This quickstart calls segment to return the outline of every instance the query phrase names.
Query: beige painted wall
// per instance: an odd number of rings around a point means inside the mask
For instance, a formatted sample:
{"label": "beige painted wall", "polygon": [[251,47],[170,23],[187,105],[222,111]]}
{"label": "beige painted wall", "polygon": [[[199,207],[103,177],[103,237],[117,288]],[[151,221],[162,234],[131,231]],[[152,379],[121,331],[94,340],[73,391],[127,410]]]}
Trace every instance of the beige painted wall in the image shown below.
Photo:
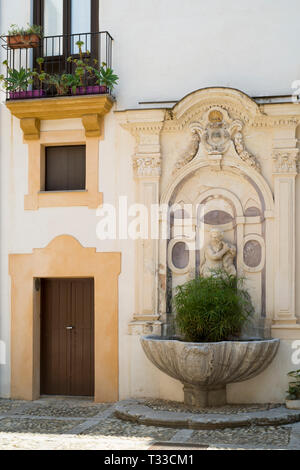
{"label": "beige painted wall", "polygon": [[11,397],[15,399],[34,400],[40,396],[39,382],[40,368],[39,340],[40,322],[36,295],[34,295],[34,278],[93,278],[95,283],[95,402],[117,402],[119,395],[118,334],[118,278],[121,267],[121,258],[119,253],[96,253],[96,249],[84,248],[71,236],[61,236],[52,241],[46,248],[34,250],[33,254],[10,256],[10,273],[12,281],[11,356],[12,360],[11,377]]}

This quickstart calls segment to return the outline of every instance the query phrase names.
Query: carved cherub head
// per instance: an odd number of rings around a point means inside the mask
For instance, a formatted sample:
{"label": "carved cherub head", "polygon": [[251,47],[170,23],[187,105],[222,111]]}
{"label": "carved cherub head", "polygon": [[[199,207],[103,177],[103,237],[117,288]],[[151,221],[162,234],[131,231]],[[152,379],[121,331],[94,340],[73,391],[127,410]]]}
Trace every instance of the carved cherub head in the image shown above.
{"label": "carved cherub head", "polygon": [[216,241],[221,242],[223,240],[224,234],[221,230],[217,229],[211,229],[210,232],[210,237],[212,241]]}

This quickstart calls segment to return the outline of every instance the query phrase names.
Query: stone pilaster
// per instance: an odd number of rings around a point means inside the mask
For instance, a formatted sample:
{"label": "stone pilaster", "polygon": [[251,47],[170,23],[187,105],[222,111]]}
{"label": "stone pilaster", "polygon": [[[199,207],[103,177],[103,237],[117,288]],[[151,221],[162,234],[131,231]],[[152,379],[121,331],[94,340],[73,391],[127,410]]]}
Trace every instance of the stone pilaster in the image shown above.
{"label": "stone pilaster", "polygon": [[133,167],[136,184],[136,202],[148,210],[148,238],[136,240],[136,273],[135,288],[136,292],[135,309],[133,320],[129,325],[129,333],[133,335],[152,334],[161,334],[161,323],[158,311],[158,274],[159,252],[159,187],[161,172],[161,146],[160,142],[164,119],[164,113],[161,109],[154,112],[149,110],[149,115],[142,117],[143,121],[139,121],[140,116],[128,112],[126,121],[121,124],[123,128],[127,129],[135,137],[136,143],[135,153],[133,157]]}
{"label": "stone pilaster", "polygon": [[296,236],[295,227],[296,221],[295,202],[295,181],[297,173],[298,151],[295,139],[284,139],[277,140],[273,150],[273,166],[275,209],[275,251],[274,255],[275,265],[275,305],[275,325],[287,325],[296,324],[297,320],[295,313],[295,263],[296,255],[295,250]]}

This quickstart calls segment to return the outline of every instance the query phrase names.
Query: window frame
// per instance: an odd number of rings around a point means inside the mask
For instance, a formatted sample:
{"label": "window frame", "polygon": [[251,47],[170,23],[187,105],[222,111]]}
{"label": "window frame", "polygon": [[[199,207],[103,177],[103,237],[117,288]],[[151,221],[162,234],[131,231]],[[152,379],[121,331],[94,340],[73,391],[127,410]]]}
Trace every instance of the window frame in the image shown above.
{"label": "window frame", "polygon": [[[71,35],[71,0],[63,0],[63,35]],[[44,25],[44,0],[34,0],[33,7],[33,24],[40,25],[43,29]],[[85,33],[95,33],[99,32],[99,0],[91,0],[91,30]]]}
{"label": "window frame", "polygon": [[[103,204],[103,193],[99,192],[99,137],[86,137],[84,130],[73,130],[51,131],[41,132],[39,140],[27,140],[28,147],[28,193],[24,199],[24,210],[35,211],[43,208],[56,207],[87,207],[90,209],[96,209]],[[75,146],[79,145],[86,145],[86,190],[56,191],[45,191],[45,151],[46,147],[55,146]]]}

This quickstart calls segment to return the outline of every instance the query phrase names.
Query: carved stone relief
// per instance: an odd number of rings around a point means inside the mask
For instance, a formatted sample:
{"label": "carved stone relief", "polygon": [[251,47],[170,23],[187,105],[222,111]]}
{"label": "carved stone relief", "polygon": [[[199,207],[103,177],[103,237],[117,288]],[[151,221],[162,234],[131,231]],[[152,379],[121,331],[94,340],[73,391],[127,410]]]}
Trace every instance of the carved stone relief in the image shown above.
{"label": "carved stone relief", "polygon": [[273,155],[274,173],[297,173],[298,158],[299,154],[299,150],[295,148],[289,149],[282,149],[274,150]]}
{"label": "carved stone relief", "polygon": [[200,142],[204,150],[208,157],[216,157],[221,158],[229,149],[232,143],[237,156],[248,165],[254,168],[258,171],[261,171],[260,165],[256,158],[246,150],[242,133],[244,125],[241,120],[235,120],[231,119],[228,113],[225,109],[216,106],[207,111],[198,122],[191,123],[189,127],[192,135],[191,139],[191,143],[184,156],[177,161],[174,172],[178,170],[193,160],[199,152]]}
{"label": "carved stone relief", "polygon": [[234,265],[234,260],[236,256],[236,247],[228,243],[223,240],[223,232],[217,229],[212,229],[210,232],[210,241],[205,248],[204,260],[201,269],[201,274],[205,277],[211,276],[212,272],[217,270],[224,269],[228,274],[232,275],[236,275],[236,269]]}
{"label": "carved stone relief", "polygon": [[161,172],[161,154],[151,155],[143,156],[135,155],[133,162],[133,166],[136,176],[140,177],[151,176],[160,176]]}

